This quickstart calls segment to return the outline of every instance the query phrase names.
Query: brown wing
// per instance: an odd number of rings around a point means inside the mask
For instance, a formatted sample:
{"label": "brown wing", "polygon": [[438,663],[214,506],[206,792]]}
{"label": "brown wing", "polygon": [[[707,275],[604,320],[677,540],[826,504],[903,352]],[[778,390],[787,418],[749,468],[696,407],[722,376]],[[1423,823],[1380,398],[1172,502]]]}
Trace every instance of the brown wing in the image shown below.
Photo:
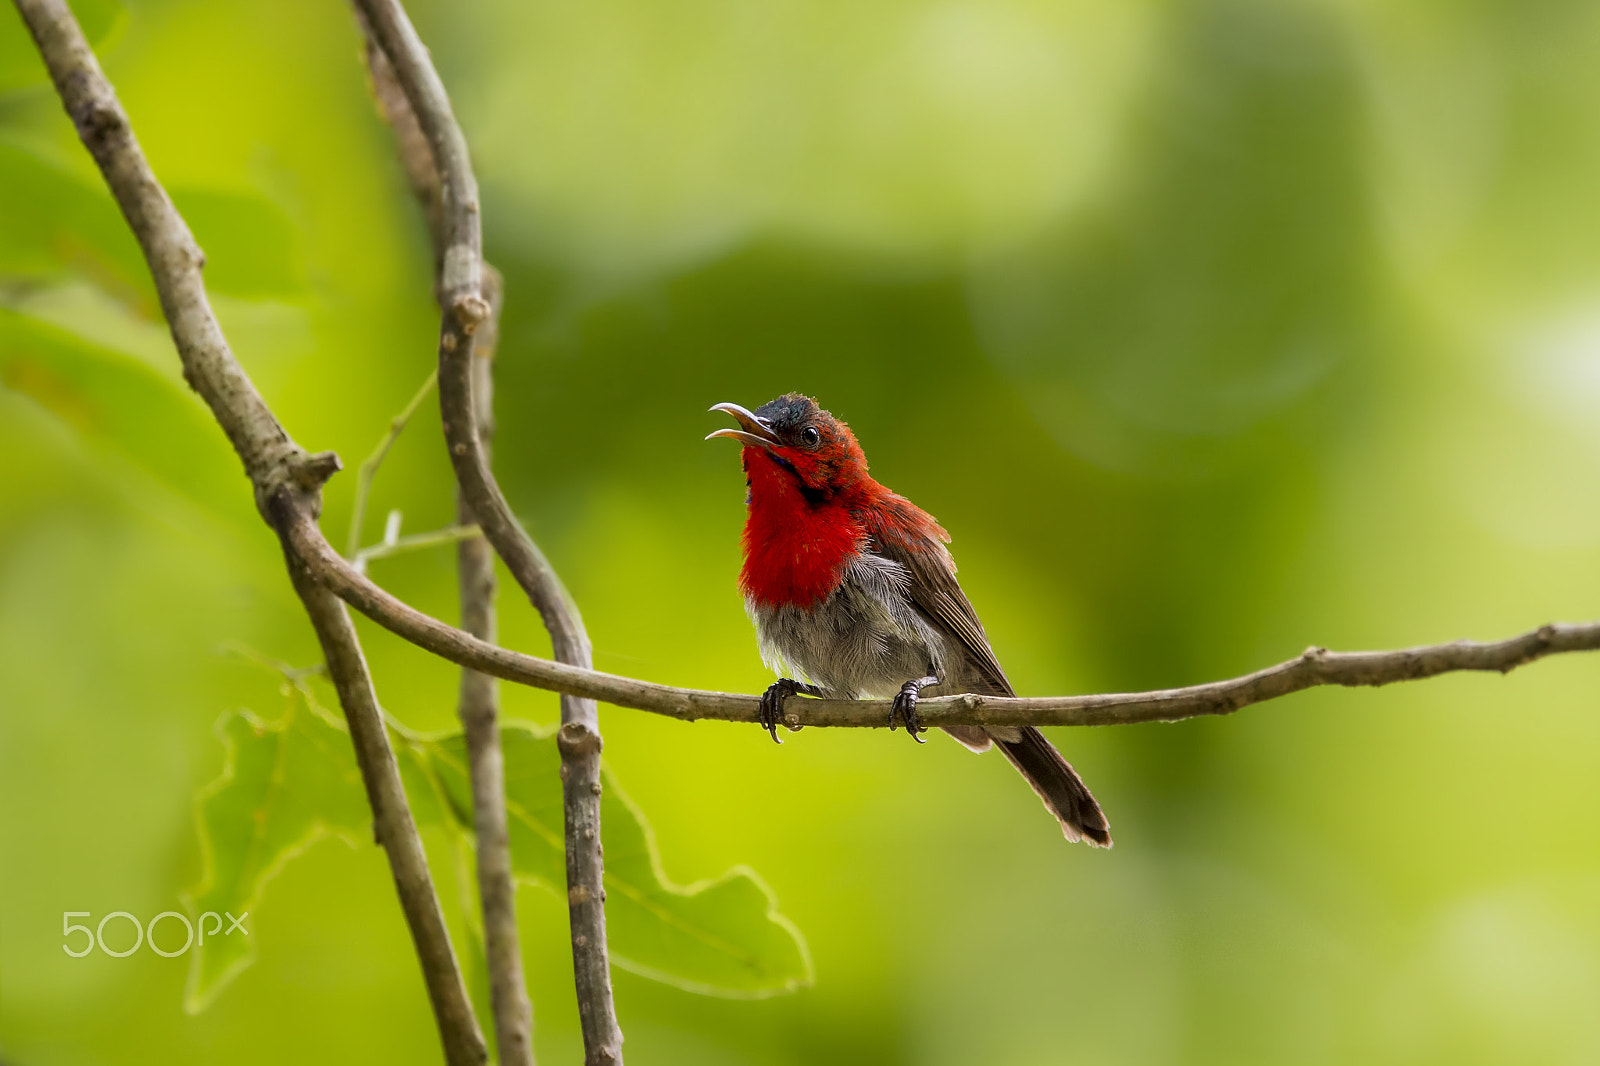
{"label": "brown wing", "polygon": [[[951,657],[960,654],[961,662],[947,664],[947,672],[953,672],[966,689],[983,694],[1009,696],[1015,694],[989,643],[978,616],[957,582],[955,565],[944,543],[949,538],[933,519],[902,497],[892,496],[882,510],[863,515],[872,542],[870,549],[906,567],[911,574],[910,592],[916,605],[951,643]],[[884,510],[897,520],[891,523],[884,520]]]}
{"label": "brown wing", "polygon": [[[905,566],[911,574],[910,592],[916,605],[951,642],[949,659],[960,653],[962,662],[945,664],[954,685],[977,693],[1008,696],[1015,694],[989,644],[981,623],[955,578],[955,565],[944,545],[949,537],[929,515],[902,498],[891,494],[882,510],[863,515],[874,551]],[[1056,818],[1069,842],[1083,840],[1102,847],[1111,847],[1108,823],[1090,791],[1072,767],[1035,727],[1004,727],[946,726],[945,730],[969,748],[982,752],[995,742]]]}

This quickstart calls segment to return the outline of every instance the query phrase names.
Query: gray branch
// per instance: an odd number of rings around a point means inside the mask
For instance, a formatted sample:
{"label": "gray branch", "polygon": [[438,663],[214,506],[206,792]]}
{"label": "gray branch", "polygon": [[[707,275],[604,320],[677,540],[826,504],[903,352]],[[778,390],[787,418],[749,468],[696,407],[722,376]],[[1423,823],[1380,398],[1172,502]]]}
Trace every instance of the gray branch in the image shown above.
{"label": "gray branch", "polygon": [[[289,438],[234,357],[210,308],[201,274],[204,256],[141,152],[127,116],[63,0],[16,0],[70,118],[102,173],[145,255],[188,382],[205,400],[243,462],[261,512],[278,531],[317,514],[321,484],[340,467],[333,453],[309,454]],[[309,576],[290,551],[289,570],[324,650],[329,675],[339,693],[374,816],[375,837],[385,850],[417,953],[447,1059],[454,1066],[480,1066],[488,1054],[472,1011],[357,638],[343,604]]]}
{"label": "gray branch", "polygon": [[[356,0],[370,33],[385,55],[431,153],[438,180],[438,217],[430,217],[439,268],[437,290],[443,312],[439,341],[439,387],[443,429],[464,505],[540,615],[551,637],[555,659],[581,669],[592,666],[591,648],[578,611],[543,553],[516,521],[492,473],[476,424],[472,391],[475,335],[492,310],[482,294],[481,225],[477,188],[466,143],[436,70],[398,0]],[[622,1035],[616,1017],[609,970],[600,817],[602,744],[595,701],[579,694],[563,693],[558,745],[562,760],[568,896],[576,990],[588,1066],[622,1063]]]}

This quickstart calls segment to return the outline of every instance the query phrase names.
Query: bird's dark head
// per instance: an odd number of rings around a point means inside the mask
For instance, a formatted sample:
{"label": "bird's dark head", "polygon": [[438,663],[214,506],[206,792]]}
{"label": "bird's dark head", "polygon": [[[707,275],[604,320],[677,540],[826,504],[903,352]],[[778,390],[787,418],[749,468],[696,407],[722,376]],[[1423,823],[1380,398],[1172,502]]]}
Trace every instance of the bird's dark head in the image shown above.
{"label": "bird's dark head", "polygon": [[762,472],[756,464],[767,463],[774,471],[791,480],[804,499],[813,504],[823,502],[867,479],[867,461],[849,426],[818,406],[813,399],[797,393],[788,393],[761,406],[753,412],[733,403],[716,404],[711,410],[732,414],[741,427],[717,430],[706,437],[726,437],[744,444],[744,464],[753,485]]}

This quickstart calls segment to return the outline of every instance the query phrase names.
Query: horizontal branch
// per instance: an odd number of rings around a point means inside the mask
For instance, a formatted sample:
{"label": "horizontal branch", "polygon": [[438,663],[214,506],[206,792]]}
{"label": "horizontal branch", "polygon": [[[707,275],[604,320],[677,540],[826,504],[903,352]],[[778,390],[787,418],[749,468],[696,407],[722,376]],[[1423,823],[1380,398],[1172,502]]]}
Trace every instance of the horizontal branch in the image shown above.
{"label": "horizontal branch", "polygon": [[[926,725],[1114,725],[1220,715],[1316,686],[1378,686],[1459,671],[1506,672],[1551,654],[1600,650],[1600,622],[1550,624],[1498,642],[1461,641],[1389,651],[1334,652],[1315,646],[1295,658],[1241,677],[1187,687],[1143,692],[1024,698],[964,694],[926,698],[917,707]],[[308,515],[295,517],[284,516],[281,526],[314,576],[361,613],[405,639],[448,660],[509,681],[687,720],[757,721],[760,697],[667,686],[541,659],[490,644],[412,608],[366,579],[332,550]],[[892,701],[823,699],[794,695],[783,703],[787,726],[886,727]]]}

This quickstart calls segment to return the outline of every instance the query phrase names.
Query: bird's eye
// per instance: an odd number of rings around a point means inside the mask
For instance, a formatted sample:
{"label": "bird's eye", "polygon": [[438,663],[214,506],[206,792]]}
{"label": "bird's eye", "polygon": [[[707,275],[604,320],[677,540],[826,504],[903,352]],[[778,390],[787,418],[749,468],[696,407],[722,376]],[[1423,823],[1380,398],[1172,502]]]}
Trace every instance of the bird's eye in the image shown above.
{"label": "bird's eye", "polygon": [[808,425],[802,431],[800,435],[804,444],[809,447],[814,447],[820,442],[820,433],[816,427]]}

